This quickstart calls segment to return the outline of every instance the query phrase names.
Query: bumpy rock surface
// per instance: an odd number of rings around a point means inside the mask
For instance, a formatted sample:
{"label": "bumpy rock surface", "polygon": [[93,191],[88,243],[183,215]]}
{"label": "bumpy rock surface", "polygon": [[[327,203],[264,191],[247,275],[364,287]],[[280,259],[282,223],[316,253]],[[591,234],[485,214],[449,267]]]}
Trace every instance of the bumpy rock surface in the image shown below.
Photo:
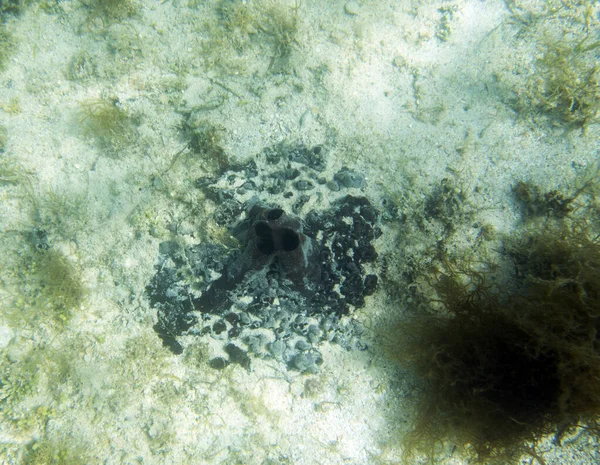
{"label": "bumpy rock surface", "polygon": [[[377,274],[368,271],[378,257],[373,242],[381,234],[378,227],[379,213],[362,194],[342,189],[325,209],[310,208],[311,196],[333,195],[326,185],[328,180],[318,176],[325,166],[323,147],[281,146],[266,149],[261,155],[264,159],[233,168],[218,178],[198,180],[197,184],[217,206],[214,216],[216,222],[227,227],[242,246],[232,252],[221,244],[203,243],[185,247],[175,240],[160,244],[155,276],[146,289],[150,302],[157,311],[158,320],[154,328],[163,343],[175,353],[182,353],[183,347],[178,339],[182,335],[214,338],[223,342],[224,357],[213,358],[209,365],[220,370],[231,362],[250,368],[250,355],[281,360],[292,370],[315,373],[322,362],[319,346],[329,340],[349,348],[366,349],[361,339],[362,326],[351,317],[352,311],[364,305],[365,297],[373,293],[377,284]],[[291,206],[291,212],[279,207],[278,200]]]}

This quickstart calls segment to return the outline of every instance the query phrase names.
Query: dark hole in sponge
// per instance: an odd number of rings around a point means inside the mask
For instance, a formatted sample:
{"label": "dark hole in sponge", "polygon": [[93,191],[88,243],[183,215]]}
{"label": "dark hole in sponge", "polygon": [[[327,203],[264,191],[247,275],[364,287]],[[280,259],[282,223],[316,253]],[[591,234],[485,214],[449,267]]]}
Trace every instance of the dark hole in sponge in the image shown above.
{"label": "dark hole in sponge", "polygon": [[280,249],[287,252],[291,252],[295,250],[299,247],[300,243],[300,239],[298,233],[291,229],[287,228],[283,228],[278,231],[278,240]]}
{"label": "dark hole in sponge", "polygon": [[269,221],[273,221],[279,219],[283,214],[285,212],[281,209],[270,209],[266,215],[266,217]]}
{"label": "dark hole in sponge", "polygon": [[264,222],[259,222],[255,225],[256,243],[256,247],[262,254],[269,255],[275,252],[275,245],[272,228],[268,224]]}

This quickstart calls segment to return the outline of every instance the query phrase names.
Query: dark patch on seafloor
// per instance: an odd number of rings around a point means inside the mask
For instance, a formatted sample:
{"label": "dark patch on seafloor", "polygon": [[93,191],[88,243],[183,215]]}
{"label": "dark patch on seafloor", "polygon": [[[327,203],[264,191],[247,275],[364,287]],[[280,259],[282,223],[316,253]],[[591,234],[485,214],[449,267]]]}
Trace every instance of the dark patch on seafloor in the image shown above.
{"label": "dark patch on seafloor", "polygon": [[[232,252],[221,244],[207,243],[185,246],[176,241],[167,241],[160,244],[155,276],[147,287],[150,303],[158,311],[158,322],[153,326],[165,345],[177,354],[184,350],[177,336],[192,335],[211,337],[223,341],[224,356],[211,359],[210,366],[220,369],[233,362],[250,369],[250,352],[255,356],[281,360],[291,369],[303,372],[316,372],[323,359],[317,347],[324,341],[335,342],[348,349],[367,349],[360,337],[363,331],[362,325],[350,315],[352,310],[364,306],[364,298],[375,291],[378,276],[366,273],[364,265],[378,258],[372,242],[381,234],[378,225],[380,214],[365,197],[349,195],[343,190],[364,187],[366,182],[361,174],[344,168],[328,181],[317,174],[325,168],[324,150],[319,146],[311,149],[301,146],[280,145],[268,148],[262,154],[265,168],[259,169],[254,161],[232,168],[218,179],[199,179],[197,184],[216,205],[214,221],[227,227],[242,247]],[[300,213],[309,199],[307,190],[318,196],[338,196],[326,209],[308,211],[302,219],[293,213]],[[275,203],[295,196],[292,213],[281,210]],[[238,201],[250,193],[254,196],[245,202]],[[190,285],[190,276],[203,285]],[[241,188],[218,187],[222,184]]]}

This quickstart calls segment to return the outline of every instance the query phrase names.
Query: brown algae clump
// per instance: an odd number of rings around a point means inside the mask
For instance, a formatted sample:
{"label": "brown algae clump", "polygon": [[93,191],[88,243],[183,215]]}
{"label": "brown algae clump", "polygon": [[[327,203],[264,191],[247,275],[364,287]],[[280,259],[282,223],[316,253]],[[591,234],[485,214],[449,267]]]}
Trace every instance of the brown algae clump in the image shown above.
{"label": "brown algae clump", "polygon": [[[600,408],[600,244],[582,231],[562,226],[529,233],[520,239],[506,243],[506,250],[514,265],[517,275],[508,282],[469,266],[456,266],[445,259],[429,281],[438,297],[425,314],[418,315],[397,326],[391,350],[394,357],[411,366],[424,383],[424,390],[417,403],[418,412],[415,426],[405,440],[405,458],[421,452],[433,460],[438,445],[447,441],[457,446],[479,463],[518,463],[520,455],[528,454],[543,463],[535,447],[542,435],[554,434],[556,441],[574,427],[585,427],[598,435]],[[434,304],[441,304],[441,309],[434,309]]]}

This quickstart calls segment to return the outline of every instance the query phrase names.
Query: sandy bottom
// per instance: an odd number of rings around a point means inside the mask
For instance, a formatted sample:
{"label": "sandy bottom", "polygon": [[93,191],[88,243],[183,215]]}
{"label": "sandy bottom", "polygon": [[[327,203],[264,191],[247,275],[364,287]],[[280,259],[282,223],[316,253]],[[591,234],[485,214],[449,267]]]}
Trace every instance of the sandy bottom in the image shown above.
{"label": "sandy bottom", "polygon": [[[518,181],[571,195],[594,168],[600,148],[598,118],[544,106],[551,96],[538,91],[544,46],[566,27],[577,38],[598,27],[597,7],[586,17],[583,6],[570,6],[543,16],[545,1],[519,9],[510,2],[466,0],[449,1],[131,0],[39,1],[4,13],[0,39],[0,447],[1,463],[290,464],[399,464],[418,383],[385,354],[385,340],[397,336],[377,330],[410,309],[413,290],[407,284],[412,265],[429,263],[439,241],[453,254],[470,249],[483,256],[496,255],[499,238],[523,224],[523,214],[512,190]],[[263,149],[282,142],[324,147],[326,165],[317,175],[328,181],[344,166],[363,175],[364,187],[345,187],[343,193],[366,197],[381,211],[381,236],[374,242],[380,259],[371,268],[380,277],[378,291],[345,318],[363,324],[368,351],[347,350],[326,340],[317,346],[324,359],[316,374],[300,373],[273,359],[254,357],[251,371],[233,363],[222,371],[208,367],[217,343],[210,337],[182,336],[183,354],[175,355],[163,346],[153,329],[157,316],[144,290],[154,274],[160,243],[171,239],[188,246],[206,241],[230,244],[228,232],[212,219],[219,205],[196,186],[198,179],[209,179],[252,159],[264,164]],[[541,444],[547,463],[590,464],[598,460],[596,439],[579,432],[566,438],[559,449],[548,439]],[[303,212],[325,208],[339,193],[326,184],[310,191]],[[450,447],[440,450],[440,463],[466,464]],[[277,204],[289,212],[295,201],[277,197]]]}

